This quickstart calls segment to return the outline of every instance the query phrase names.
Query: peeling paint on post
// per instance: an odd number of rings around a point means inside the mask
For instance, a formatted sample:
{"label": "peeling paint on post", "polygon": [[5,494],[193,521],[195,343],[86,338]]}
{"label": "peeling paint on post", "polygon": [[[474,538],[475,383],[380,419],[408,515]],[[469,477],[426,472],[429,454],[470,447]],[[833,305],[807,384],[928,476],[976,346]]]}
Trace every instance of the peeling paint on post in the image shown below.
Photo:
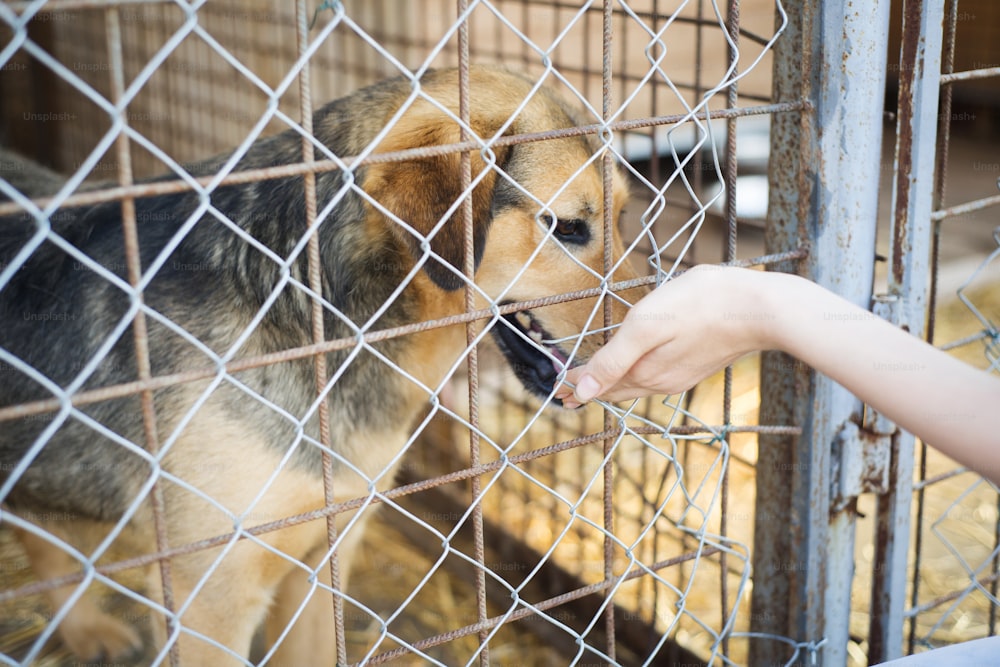
{"label": "peeling paint on post", "polygon": [[[871,302],[876,230],[889,3],[809,1],[797,5],[789,15],[791,25],[775,51],[775,101],[804,98],[812,102],[813,113],[803,113],[798,124],[776,118],[772,133],[770,185],[772,195],[766,235],[768,253],[786,250],[808,240],[811,253],[799,272],[867,310]],[[855,525],[853,504],[831,513],[832,464],[837,455],[837,434],[847,421],[860,422],[862,406],[854,396],[828,378],[799,370],[781,372],[779,367],[796,368],[776,355],[767,355],[762,373],[762,423],[799,423],[804,428],[801,439],[761,440],[762,461],[778,458],[791,467],[758,465],[758,515],[771,518],[767,525],[756,525],[754,569],[759,576],[766,572],[766,558],[776,556],[804,564],[790,573],[782,586],[756,579],[753,606],[754,617],[784,620],[785,628],[757,629],[782,634],[800,642],[824,642],[816,664],[846,665]],[[769,643],[754,650],[751,664],[779,664],[788,659],[787,647]],[[810,664],[809,655],[800,655],[801,664]],[[777,597],[785,586],[788,597]]]}
{"label": "peeling paint on post", "polygon": [[[943,1],[905,0],[903,7],[903,20],[893,192],[889,283],[889,295],[900,302],[892,322],[919,337],[924,336],[927,313],[927,283],[929,271],[936,141],[937,137],[944,13]],[[900,657],[903,652],[903,632],[910,536],[910,507],[913,490],[914,438],[910,433],[897,432],[892,441],[892,461],[889,492],[877,498],[875,566],[879,568],[873,579],[868,658],[870,662],[880,662]]]}

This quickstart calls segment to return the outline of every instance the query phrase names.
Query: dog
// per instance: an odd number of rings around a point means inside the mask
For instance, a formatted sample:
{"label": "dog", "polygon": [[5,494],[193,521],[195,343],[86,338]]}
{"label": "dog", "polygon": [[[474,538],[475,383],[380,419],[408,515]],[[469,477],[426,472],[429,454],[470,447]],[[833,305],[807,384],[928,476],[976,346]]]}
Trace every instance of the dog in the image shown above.
{"label": "dog", "polygon": [[[155,478],[162,493],[167,543],[176,547],[325,506],[314,362],[310,356],[156,389],[152,396],[160,458],[151,457],[138,395],[84,404],[74,414],[46,413],[0,425],[0,485],[9,485],[3,508],[87,554],[121,522],[136,554],[156,552],[150,489]],[[215,187],[206,199],[192,191],[135,198],[150,370],[156,377],[311,345],[313,296],[308,291],[304,177],[286,177]],[[315,174],[325,338],[331,340],[460,314],[466,311],[466,231],[458,211],[463,197],[460,154],[454,152],[379,161]],[[0,356],[0,408],[52,397],[51,385],[81,391],[137,380],[133,300],[127,289],[121,201],[57,211],[49,220],[61,242],[39,241],[38,222],[26,214],[0,221],[0,271],[17,260],[18,268],[0,288],[0,348],[35,371]],[[600,141],[586,134],[472,150],[471,224],[476,308],[599,287],[604,269],[604,176]],[[259,627],[275,650],[273,664],[335,665],[327,528],[322,518],[169,559],[177,630],[168,636],[158,567],[148,567],[147,590],[157,645],[176,642],[184,665],[243,664]],[[441,390],[466,349],[466,325],[454,324],[325,354],[336,502],[388,489],[417,419]],[[375,155],[460,142],[458,70],[432,70],[422,76],[417,96],[410,78],[388,79],[330,103],[313,115],[314,139],[336,156]],[[528,309],[483,321],[525,390],[549,402],[563,366],[584,362],[600,345],[600,336],[579,336],[604,317],[594,297]],[[523,76],[490,66],[470,71],[470,128],[480,138],[572,128],[583,122],[575,106]],[[140,647],[139,633],[83,595],[63,618],[58,635],[80,659],[119,659]],[[302,136],[293,129],[255,142],[234,166],[236,171],[301,162]],[[78,572],[81,564],[37,530],[18,530],[37,577],[48,579]],[[369,511],[338,514],[336,547],[342,589]],[[614,281],[634,278],[616,229],[613,238]],[[610,174],[616,221],[629,193],[620,168]],[[224,155],[185,167],[194,176],[214,176],[231,157]],[[68,606],[74,585],[48,591],[53,607]],[[622,320],[628,304],[615,300],[612,318]],[[45,179],[40,196],[59,187]]]}

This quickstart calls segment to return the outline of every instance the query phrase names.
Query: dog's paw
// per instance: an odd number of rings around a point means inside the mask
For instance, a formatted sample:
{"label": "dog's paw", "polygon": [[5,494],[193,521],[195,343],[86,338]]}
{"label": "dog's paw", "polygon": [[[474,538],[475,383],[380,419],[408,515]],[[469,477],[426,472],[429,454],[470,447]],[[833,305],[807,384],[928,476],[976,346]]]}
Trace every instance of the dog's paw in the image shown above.
{"label": "dog's paw", "polygon": [[101,660],[116,660],[125,658],[139,651],[143,644],[140,636],[131,626],[97,610],[86,614],[77,614],[75,609],[60,625],[59,634],[66,646],[79,659],[88,661]]}

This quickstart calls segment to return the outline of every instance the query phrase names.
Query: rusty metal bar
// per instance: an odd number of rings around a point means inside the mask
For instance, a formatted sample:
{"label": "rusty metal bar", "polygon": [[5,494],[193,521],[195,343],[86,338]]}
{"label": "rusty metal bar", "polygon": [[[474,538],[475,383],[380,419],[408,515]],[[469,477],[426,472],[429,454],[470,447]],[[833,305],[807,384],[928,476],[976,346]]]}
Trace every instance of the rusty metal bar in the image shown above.
{"label": "rusty metal bar", "polygon": [[[265,534],[357,509],[368,504],[375,504],[417,493],[432,488],[498,472],[506,466],[516,465],[552,456],[559,453],[621,436],[623,429],[617,428],[611,431],[602,431],[508,457],[505,461],[497,461],[400,486],[373,497],[365,496],[343,501],[330,506],[243,529],[239,533],[231,532],[157,552],[97,566],[93,570],[104,575],[110,575],[130,569],[149,566],[159,561],[225,545],[233,540]],[[84,572],[31,583],[16,589],[0,591],[0,603],[82,581]],[[764,427],[750,425],[729,427],[727,432],[768,432],[798,436],[803,430],[796,426]],[[668,429],[670,435],[717,434],[728,428],[723,425],[711,426],[679,426]],[[662,435],[663,429],[651,427],[628,428],[629,433],[641,435]]]}
{"label": "rusty metal bar", "polygon": [[[726,146],[724,171],[725,181],[725,200],[727,232],[723,252],[723,261],[729,262],[735,259],[737,250],[737,130],[735,117],[726,120]],[[738,69],[740,29],[740,13],[739,0],[729,0],[726,19],[726,27],[729,37],[726,48],[729,65],[732,70],[729,74],[731,81],[727,88],[726,109],[736,108],[738,104]],[[721,552],[720,557],[720,628],[728,628],[728,580],[727,553]],[[721,473],[719,532],[722,538],[726,538],[728,526],[729,486],[729,466],[725,465]],[[733,368],[729,365],[724,370],[723,393],[723,422],[728,425],[732,418]],[[726,632],[721,641],[722,656],[726,657],[729,653],[729,636]]]}
{"label": "rusty metal bar", "polygon": [[[633,580],[648,574],[647,570],[654,572],[703,557],[709,556],[722,551],[716,547],[706,547],[701,550],[654,563],[646,567],[634,569],[613,580],[604,580],[548,599],[505,615],[487,619],[478,623],[411,643],[406,647],[395,649],[376,655],[365,661],[365,665],[381,663],[411,653],[414,649],[421,650],[442,644],[477,632],[484,632],[503,623],[508,623],[537,615],[538,611],[546,611],[571,601],[610,589],[621,582]],[[352,667],[361,667],[357,664]]]}
{"label": "rusty metal bar", "polygon": [[[902,39],[899,63],[899,85],[889,261],[888,294],[898,300],[892,323],[922,338],[926,329],[927,303],[926,287],[929,271],[935,160],[941,71],[943,3],[904,0],[902,12]],[[869,661],[880,662],[901,657],[903,650],[903,635],[909,549],[915,442],[911,434],[898,429],[892,438],[889,493],[877,496],[874,572],[872,579],[872,605],[869,630]]]}
{"label": "rusty metal bar", "polygon": [[[105,19],[111,75],[112,101],[119,110],[119,120],[123,127],[116,140],[117,174],[120,186],[127,187],[133,184],[130,142],[124,128],[128,122],[124,97],[125,89],[121,28],[118,7],[105,11]],[[140,286],[142,279],[140,246],[134,198],[126,198],[121,201],[121,213],[123,229],[123,245],[128,283],[135,292],[135,301],[141,306],[144,300]],[[148,381],[152,378],[147,324],[144,311],[140,307],[132,323],[138,382]],[[169,548],[163,486],[158,478],[150,488],[150,502],[152,510],[156,549],[162,552]],[[155,458],[160,450],[153,391],[148,389],[139,393],[146,449]],[[165,623],[168,638],[177,631],[175,620],[171,617],[175,609],[171,562],[165,559],[158,562],[163,606],[168,614]],[[170,646],[168,654],[171,666],[176,667],[180,664],[179,644],[175,640]]]}
{"label": "rusty metal bar", "polygon": [[[815,134],[813,114],[804,112],[775,115],[771,120],[768,177],[769,206],[764,233],[766,252],[778,253],[800,245],[809,237],[805,228],[812,184],[807,178],[805,166],[811,159],[811,138]],[[762,433],[758,439],[758,458],[756,472],[756,498],[752,563],[754,572],[764,572],[787,557],[792,547],[792,535],[788,528],[791,517],[792,490],[781,470],[793,457],[797,439],[787,434]],[[775,44],[772,89],[774,102],[807,99],[813,94],[808,75],[812,70],[813,51],[812,38],[815,3],[808,3],[789,17],[782,39]],[[804,423],[806,402],[799,399],[799,388],[810,386],[810,376],[806,367],[784,353],[770,351],[761,354],[760,406],[759,424]],[[751,605],[750,632],[780,636],[789,634],[792,624],[791,583],[788,577],[755,577]],[[777,644],[769,642],[750,642],[748,664],[781,664],[788,656]],[[791,273],[805,273],[802,260],[774,264],[768,269]]]}
{"label": "rusty metal bar", "polygon": [[[815,253],[809,258],[810,273],[815,281],[865,309],[871,304],[878,208],[883,106],[887,67],[885,40],[889,26],[889,1],[881,1],[864,14],[840,3],[821,3],[821,57],[815,65],[822,89],[817,105],[818,161],[815,196],[818,204]],[[807,486],[797,502],[809,507],[809,530],[797,554],[808,563],[806,574],[799,581],[797,608],[806,610],[800,639],[827,639],[820,653],[824,665],[847,664],[851,607],[856,510],[852,502],[835,512],[831,506],[831,473],[841,457],[838,435],[847,424],[860,422],[863,407],[855,396],[828,378],[817,374],[807,423],[812,422],[811,440],[802,451],[809,459]]]}
{"label": "rusty metal bar", "polygon": [[[212,378],[221,370],[218,366],[153,377],[146,380],[107,386],[74,394],[70,403],[75,407],[132,395],[148,390],[156,390],[174,385]],[[332,339],[323,343],[292,348],[279,352],[244,358],[224,364],[221,369],[230,375],[254,368],[306,358],[321,353],[346,349],[358,345],[358,337]],[[466,313],[362,334],[361,338],[367,343],[373,343],[401,336],[493,317],[495,313],[490,309],[482,309]],[[598,287],[543,298],[507,304],[498,307],[497,312],[502,315],[574,300],[597,297],[603,295],[603,289]],[[44,399],[0,408],[0,422],[56,411],[62,407],[58,399]],[[810,253],[807,245],[793,250],[734,262],[727,265],[746,267],[803,259]],[[609,291],[617,292],[654,284],[658,278],[648,277],[611,283],[608,287]]]}
{"label": "rusty metal bar", "polygon": [[[324,322],[322,264],[319,230],[314,228],[317,216],[316,172],[310,171],[302,175],[306,229],[311,230],[307,245],[307,270],[309,287],[315,295],[311,305],[311,333],[314,346],[326,341]],[[306,0],[297,0],[295,7],[297,57],[302,61],[299,73],[299,121],[305,133],[301,140],[302,164],[307,165],[314,163],[314,148],[309,138],[313,133],[311,71],[309,59],[305,58],[309,45],[309,14]],[[326,354],[316,354],[313,358],[314,384],[319,403],[317,409],[320,441],[324,448],[321,457],[324,498],[325,505],[332,505],[335,501],[334,460],[330,453],[333,447],[330,420],[329,405],[324,395],[328,377]],[[334,618],[334,631],[338,663],[347,661],[344,619],[344,605],[342,595],[333,594],[331,601]],[[341,580],[338,554],[333,550],[328,566],[333,591],[341,591]],[[332,550],[338,538],[335,515],[326,517],[327,545]]]}
{"label": "rusty metal bar", "polygon": [[[601,133],[605,126],[613,132],[633,130],[694,120],[721,119],[792,112],[812,108],[809,100],[797,100],[778,104],[771,104],[693,114],[678,114],[612,122],[606,125],[592,124],[542,132],[525,133],[500,137],[491,143],[494,148]],[[322,173],[339,170],[342,164],[350,169],[368,165],[428,158],[480,149],[480,143],[472,141],[372,154],[362,160],[352,156],[343,157],[340,162],[329,160],[318,160],[309,164],[300,163],[234,172],[219,180],[217,187],[298,176],[307,172]],[[62,208],[93,205],[111,201],[119,201],[125,197],[140,198],[190,191],[196,187],[184,180],[178,179],[81,192],[59,201]],[[22,213],[24,209],[15,202],[0,203],[0,216]],[[190,179],[199,186],[204,188],[214,181],[215,175]],[[35,205],[43,209],[55,200],[51,197],[32,199]]]}
{"label": "rusty metal bar", "polygon": [[957,82],[976,80],[987,78],[1000,77],[1000,67],[992,67],[958,72],[951,72],[941,75],[939,80],[941,85],[945,85]]}
{"label": "rusty metal bar", "polygon": [[[923,543],[923,521],[925,505],[925,486],[930,482],[927,478],[927,445],[921,441],[918,448],[919,456],[917,464],[919,481],[914,484],[916,504],[913,526],[914,534],[914,551],[912,583],[910,597],[911,605],[916,605],[920,594],[920,572]],[[934,209],[939,209],[945,199],[947,168],[950,143],[950,120],[954,88],[946,84],[941,91],[940,112],[938,124],[938,149],[935,156],[936,168],[934,187]],[[938,285],[938,266],[942,220],[933,221],[931,247],[930,285],[928,300],[927,341],[933,345],[935,330],[935,319]],[[953,72],[958,10],[958,0],[945,0],[946,4],[943,33],[942,73],[946,75]],[[909,624],[906,652],[913,653],[917,622],[916,617],[911,617]]]}
{"label": "rusty metal bar", "polygon": [[[614,577],[613,565],[614,561],[614,504],[613,500],[614,480],[614,461],[611,455],[615,440],[607,437],[602,444],[605,461],[603,472],[603,520],[606,533],[604,540],[604,579],[610,582]],[[610,280],[614,261],[613,233],[615,222],[614,218],[612,178],[613,158],[610,150],[605,149],[602,157],[603,173],[603,276]],[[602,122],[608,124],[612,115],[612,76],[613,0],[604,0],[603,8],[602,57]],[[605,612],[606,652],[613,662],[616,658],[615,623],[614,606],[612,598],[614,591],[608,590],[609,596]],[[604,343],[611,339],[609,327],[613,324],[612,300],[606,296],[603,303]],[[604,409],[604,429],[610,431],[615,421],[615,416],[610,410]]]}
{"label": "rusty metal bar", "polygon": [[1000,195],[996,195],[987,197],[946,208],[933,211],[930,215],[931,221],[938,221],[957,216],[985,209],[994,206],[1000,206]]}
{"label": "rusty metal bar", "polygon": [[[474,552],[473,559],[477,563],[475,587],[479,625],[484,625],[488,617],[486,579],[484,525],[483,509],[480,497],[482,493],[481,478],[477,476],[470,479]],[[466,324],[469,412],[469,439],[470,467],[477,467],[481,461],[479,415],[479,358],[475,323],[469,320]],[[468,128],[470,124],[470,95],[469,8],[467,0],[458,0],[456,9],[459,22],[458,37],[460,141],[466,142],[472,139]],[[463,199],[458,213],[464,236],[464,258],[463,273],[466,278],[464,293],[466,312],[475,311],[476,292],[473,286],[475,273],[475,245],[472,194]],[[460,155],[460,183],[462,192],[467,192],[472,182],[471,152],[463,151]],[[479,632],[480,651],[479,660],[482,667],[489,666],[489,628],[483,627]]]}
{"label": "rusty metal bar", "polygon": [[[909,618],[914,619],[920,614],[934,609],[946,603],[967,595],[971,591],[967,588],[959,591],[954,591],[937,597],[921,605],[915,607],[906,611],[904,615]],[[1000,578],[1000,574],[992,573],[991,574],[974,580],[977,585],[981,587],[994,583]]]}

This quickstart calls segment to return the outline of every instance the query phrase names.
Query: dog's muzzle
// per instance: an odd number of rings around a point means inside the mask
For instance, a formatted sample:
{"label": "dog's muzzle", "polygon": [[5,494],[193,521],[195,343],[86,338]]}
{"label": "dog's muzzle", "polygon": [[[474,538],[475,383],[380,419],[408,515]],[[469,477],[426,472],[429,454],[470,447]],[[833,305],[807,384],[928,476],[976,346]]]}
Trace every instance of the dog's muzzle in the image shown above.
{"label": "dog's muzzle", "polygon": [[[553,338],[529,311],[520,311],[502,316],[505,323],[498,323],[491,331],[512,370],[527,390],[545,399],[551,394],[561,371],[568,365],[568,356],[556,345],[546,342]],[[561,400],[553,399],[554,403],[561,405]]]}

